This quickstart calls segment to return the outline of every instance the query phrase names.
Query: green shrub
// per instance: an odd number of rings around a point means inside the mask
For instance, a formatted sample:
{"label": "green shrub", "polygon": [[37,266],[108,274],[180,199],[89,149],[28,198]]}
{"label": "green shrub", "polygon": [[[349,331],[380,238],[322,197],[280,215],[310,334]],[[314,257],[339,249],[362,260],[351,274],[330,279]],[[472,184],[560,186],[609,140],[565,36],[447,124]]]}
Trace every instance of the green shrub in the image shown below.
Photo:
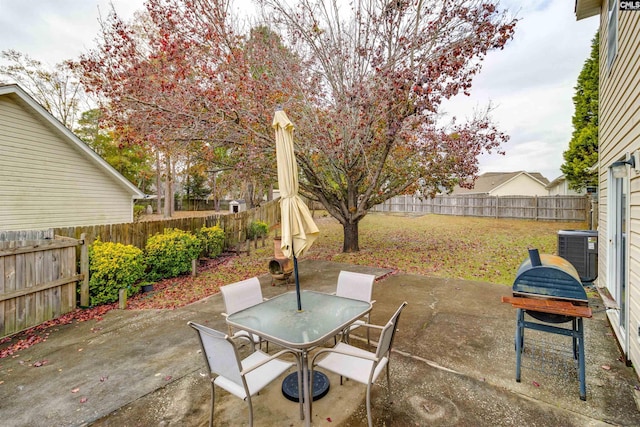
{"label": "green shrub", "polygon": [[149,266],[148,279],[152,281],[156,281],[163,278],[175,277],[191,271],[192,260],[198,258],[201,248],[200,240],[194,234],[177,229],[170,229],[165,229],[164,234],[156,234],[148,239],[145,249],[147,266]]}
{"label": "green shrub", "polygon": [[259,221],[252,221],[249,225],[247,232],[247,238],[251,240],[260,237],[265,237],[268,233],[268,226],[265,222]]}
{"label": "green shrub", "polygon": [[206,257],[213,258],[219,256],[222,252],[224,248],[225,236],[224,230],[217,225],[212,227],[202,227],[197,234],[201,242],[202,251],[202,255]]}
{"label": "green shrub", "polygon": [[144,277],[145,271],[143,251],[131,245],[124,245],[120,243],[102,242],[98,239],[89,247],[89,270],[90,278],[89,283],[90,305],[96,305],[118,301],[119,289],[126,288],[129,296],[139,292],[138,282]]}

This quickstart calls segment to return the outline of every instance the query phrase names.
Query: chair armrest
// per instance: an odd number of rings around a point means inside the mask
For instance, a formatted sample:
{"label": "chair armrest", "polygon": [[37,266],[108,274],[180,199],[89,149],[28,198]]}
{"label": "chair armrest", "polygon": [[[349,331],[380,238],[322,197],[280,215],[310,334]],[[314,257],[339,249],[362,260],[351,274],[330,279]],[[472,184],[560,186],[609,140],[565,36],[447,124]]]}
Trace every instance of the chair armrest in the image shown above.
{"label": "chair armrest", "polygon": [[246,335],[229,335],[230,337],[233,341],[246,340],[251,346],[252,350],[254,350],[254,343],[251,337]]}
{"label": "chair armrest", "polygon": [[225,318],[228,317],[228,314],[224,312],[219,313]]}
{"label": "chair armrest", "polygon": [[315,361],[318,356],[324,353],[335,353],[362,359],[370,360],[376,362],[380,360],[375,356],[375,353],[367,352],[369,354],[365,354],[345,351],[336,350],[335,348],[323,348],[318,350],[312,359],[311,366],[315,366]]}
{"label": "chair armrest", "polygon": [[383,330],[384,328],[384,326],[377,325],[368,323],[363,323],[358,326],[362,327],[366,327],[374,329]]}

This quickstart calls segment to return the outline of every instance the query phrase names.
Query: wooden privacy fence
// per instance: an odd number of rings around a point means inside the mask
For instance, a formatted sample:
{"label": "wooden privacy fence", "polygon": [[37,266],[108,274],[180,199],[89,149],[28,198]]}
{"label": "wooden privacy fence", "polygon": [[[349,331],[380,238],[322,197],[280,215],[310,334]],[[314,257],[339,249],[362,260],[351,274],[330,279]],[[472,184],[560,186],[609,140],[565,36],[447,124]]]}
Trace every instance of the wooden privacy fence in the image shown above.
{"label": "wooden privacy fence", "polygon": [[53,319],[76,308],[76,283],[87,277],[88,262],[81,263],[81,274],[77,273],[77,246],[85,244],[81,240],[59,237],[45,240],[0,241],[0,336],[4,337]]}
{"label": "wooden privacy fence", "polygon": [[102,242],[112,242],[121,243],[126,245],[130,244],[144,250],[148,238],[156,234],[164,232],[165,228],[175,228],[195,233],[204,226],[209,227],[218,225],[225,231],[225,246],[229,247],[245,240],[247,227],[253,221],[261,221],[271,226],[279,222],[280,214],[280,206],[278,201],[271,201],[261,206],[253,209],[232,214],[217,214],[204,217],[174,218],[152,221],[147,221],[131,223],[82,226],[58,228],[53,229],[55,235],[78,238],[84,233],[90,245],[98,236]]}
{"label": "wooden privacy fence", "polygon": [[370,212],[394,212],[427,214],[428,213],[448,215],[541,220],[558,221],[586,221],[590,218],[591,202],[589,196],[500,196],[478,195],[438,195],[434,198],[428,198],[422,199],[416,196],[404,195],[394,197],[381,204],[374,207]]}
{"label": "wooden privacy fence", "polygon": [[0,231],[0,337],[11,335],[60,316],[77,308],[77,282],[82,282],[79,293],[82,305],[87,306],[89,300],[88,247],[98,236],[102,241],[129,244],[144,249],[149,236],[164,232],[164,228],[174,228],[194,232],[205,226],[209,227],[218,225],[225,231],[226,245],[231,246],[245,240],[247,227],[253,221],[262,221],[272,226],[279,222],[280,214],[279,201],[271,201],[261,207],[237,213],[133,223],[59,228],[46,230]]}

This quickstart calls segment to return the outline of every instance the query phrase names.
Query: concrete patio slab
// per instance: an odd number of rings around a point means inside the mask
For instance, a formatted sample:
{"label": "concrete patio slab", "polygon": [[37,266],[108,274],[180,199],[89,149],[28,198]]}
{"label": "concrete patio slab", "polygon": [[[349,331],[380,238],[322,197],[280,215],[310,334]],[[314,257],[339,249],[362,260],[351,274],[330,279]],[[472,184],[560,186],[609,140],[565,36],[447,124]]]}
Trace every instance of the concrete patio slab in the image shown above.
{"label": "concrete patio slab", "polygon": [[[535,349],[570,349],[566,337],[527,331],[522,382],[515,382],[515,309],[499,301],[502,295],[511,295],[509,286],[393,273],[385,269],[303,259],[300,263],[300,281],[303,288],[332,293],[341,269],[377,274],[371,322],[384,324],[403,301],[410,303],[401,316],[391,361],[392,400],[387,400],[387,385],[382,377],[372,390],[374,425],[401,426],[411,425],[458,426],[561,426],[640,425],[640,413],[636,404],[638,380],[635,371],[619,360],[620,354],[600,301],[595,296],[590,303],[595,317],[585,320],[587,401],[580,401],[574,362],[560,351],[544,357],[532,356]],[[215,295],[177,310],[112,310],[103,319],[60,326],[51,331],[47,340],[0,361],[0,418],[2,426],[203,426],[209,422],[210,388],[195,333],[185,324],[191,320],[226,331],[221,295]],[[313,426],[366,426],[365,387],[350,380],[341,385],[338,378],[329,373],[331,387],[327,396],[313,403]],[[297,404],[284,398],[277,381],[254,399],[255,426],[302,426]],[[217,389],[215,425],[232,426],[249,424],[246,403]],[[260,277],[265,298],[293,290],[293,286],[271,286],[271,277]],[[366,347],[366,340],[356,337],[350,341]]]}

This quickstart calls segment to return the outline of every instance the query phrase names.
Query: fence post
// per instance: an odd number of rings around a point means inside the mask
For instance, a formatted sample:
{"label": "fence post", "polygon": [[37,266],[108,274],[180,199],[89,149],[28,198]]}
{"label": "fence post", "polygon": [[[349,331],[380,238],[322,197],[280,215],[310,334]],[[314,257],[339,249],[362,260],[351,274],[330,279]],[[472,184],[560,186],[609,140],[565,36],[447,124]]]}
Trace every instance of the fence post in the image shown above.
{"label": "fence post", "polygon": [[81,238],[82,244],[81,249],[80,272],[83,276],[80,292],[80,305],[83,307],[89,307],[89,263],[88,248],[88,244],[86,240],[86,233],[82,233]]}
{"label": "fence post", "polygon": [[127,303],[127,289],[119,289],[119,298],[118,303],[119,309],[124,310],[126,309]]}

